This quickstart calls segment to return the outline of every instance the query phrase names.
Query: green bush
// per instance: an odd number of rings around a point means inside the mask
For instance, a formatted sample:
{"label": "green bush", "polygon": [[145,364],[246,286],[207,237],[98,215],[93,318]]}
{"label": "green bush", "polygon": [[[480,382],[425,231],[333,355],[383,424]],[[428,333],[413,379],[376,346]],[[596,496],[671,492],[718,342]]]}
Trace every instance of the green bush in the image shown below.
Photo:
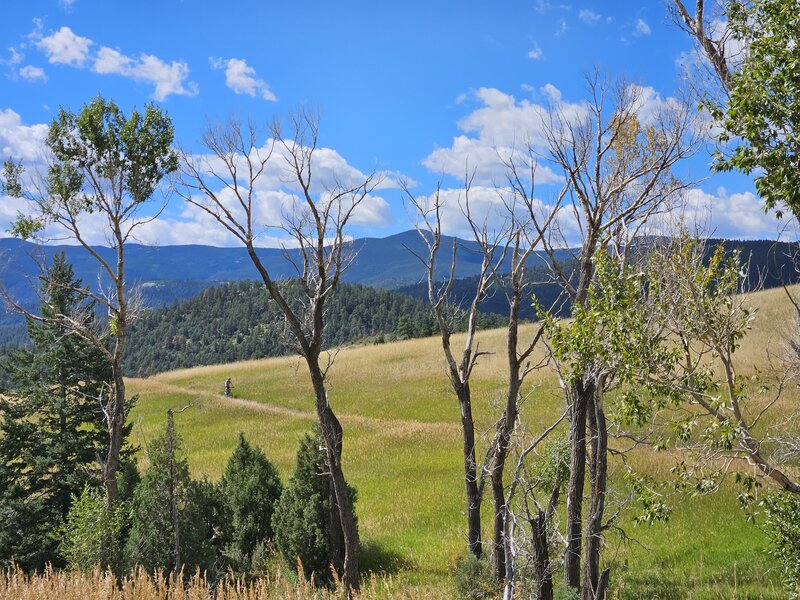
{"label": "green bush", "polygon": [[[283,491],[275,509],[272,523],[275,534],[275,543],[280,554],[291,567],[296,567],[298,559],[302,565],[305,577],[314,579],[317,583],[327,584],[331,582],[331,564],[341,573],[342,566],[335,564],[330,541],[333,534],[330,515],[330,482],[327,472],[325,447],[318,430],[314,437],[307,434],[301,439],[298,450],[295,471]],[[356,490],[348,485],[353,505],[356,500]]]}
{"label": "green bush", "polygon": [[256,546],[274,538],[272,520],[276,505],[281,495],[283,488],[276,468],[267,458],[261,449],[250,445],[240,432],[238,445],[231,456],[219,485],[219,491],[226,510],[226,555],[232,559],[233,565],[237,570],[249,570],[252,557]]}
{"label": "green bush", "polygon": [[74,496],[65,522],[60,531],[61,540],[60,553],[67,562],[70,568],[85,572],[91,572],[95,567],[110,568],[119,575],[122,571],[122,558],[123,532],[126,526],[127,504],[119,501],[112,510],[108,510],[104,492],[100,489],[86,486],[80,496]]}
{"label": "green bush", "polygon": [[769,552],[782,563],[782,579],[792,598],[800,598],[800,495],[787,492],[780,492],[769,495],[764,501],[765,515],[765,526],[772,543]]}
{"label": "green bush", "polygon": [[474,554],[470,553],[457,565],[453,577],[456,596],[463,600],[491,600],[499,597],[501,591],[500,584],[495,575],[493,567],[489,561],[476,558]]}

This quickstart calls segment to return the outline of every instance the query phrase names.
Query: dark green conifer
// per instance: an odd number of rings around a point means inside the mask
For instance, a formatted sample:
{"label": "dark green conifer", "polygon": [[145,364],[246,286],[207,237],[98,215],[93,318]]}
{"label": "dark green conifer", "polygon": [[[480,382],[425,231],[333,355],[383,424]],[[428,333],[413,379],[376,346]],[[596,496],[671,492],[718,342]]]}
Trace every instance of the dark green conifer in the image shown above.
{"label": "dark green conifer", "polygon": [[225,472],[220,482],[220,492],[227,510],[229,518],[228,528],[230,541],[227,547],[227,554],[242,567],[246,567],[257,545],[274,538],[272,519],[276,504],[281,495],[283,488],[276,468],[267,458],[261,449],[250,445],[240,432],[238,445],[229,459]]}
{"label": "dark green conifer", "polygon": [[[307,579],[313,577],[317,583],[328,583],[332,580],[331,565],[342,574],[341,554],[336,552],[335,546],[341,543],[341,526],[337,523],[332,523],[331,515],[339,514],[337,510],[331,510],[332,493],[326,460],[326,453],[322,437],[317,430],[314,436],[305,434],[298,447],[295,472],[285,487],[276,508],[272,521],[277,548],[288,564],[294,567],[300,561]],[[348,487],[354,505],[356,500],[356,488]]]}
{"label": "dark green conifer", "polygon": [[58,314],[86,322],[94,320],[93,309],[76,290],[80,285],[63,254],[56,254],[50,267],[41,278],[41,321],[28,318],[28,332],[32,346],[12,353],[4,367],[10,386],[0,397],[0,564],[9,564],[12,560],[26,569],[42,569],[46,563],[62,564],[55,534],[68,513],[72,495],[79,495],[87,484],[96,484],[98,469],[97,455],[103,450],[107,437],[100,399],[107,391],[111,372],[99,351],[51,320]]}

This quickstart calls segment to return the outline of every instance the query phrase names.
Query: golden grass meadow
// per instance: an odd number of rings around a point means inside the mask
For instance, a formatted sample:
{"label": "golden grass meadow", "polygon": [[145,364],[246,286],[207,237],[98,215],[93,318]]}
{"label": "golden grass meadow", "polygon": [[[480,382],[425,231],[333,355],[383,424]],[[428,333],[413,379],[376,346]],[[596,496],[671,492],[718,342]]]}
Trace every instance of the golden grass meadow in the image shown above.
{"label": "golden grass meadow", "polygon": [[[345,430],[344,467],[346,476],[358,489],[357,511],[363,547],[362,566],[365,573],[365,597],[451,598],[451,570],[466,549],[459,408],[446,376],[438,337],[379,345],[346,347],[338,352],[331,374],[330,400]],[[167,408],[191,407],[175,417],[194,476],[218,479],[241,431],[264,450],[286,480],[293,470],[298,438],[315,423],[311,391],[304,365],[296,358],[277,358],[169,372],[146,379],[129,379],[129,390],[140,397],[131,417],[134,423],[132,441],[143,448],[164,429]],[[621,523],[632,539],[625,542],[611,532],[604,558],[614,566],[612,592],[619,598],[784,598],[778,575],[765,551],[768,542],[757,524],[748,523],[738,505],[734,485],[708,496],[670,495],[671,519],[666,523],[635,526],[630,515],[624,514]],[[136,593],[124,586],[112,592],[102,574],[86,575],[57,574],[24,582],[21,574],[9,574],[0,583],[0,598],[162,598],[168,593],[139,573]],[[793,313],[782,289],[756,293],[750,300],[760,310],[738,356],[741,376],[766,368],[766,350],[781,352]],[[504,329],[480,332],[481,349],[496,353],[482,358],[474,376],[474,407],[478,430],[489,435],[504,390]],[[521,418],[530,432],[540,431],[561,414],[564,405],[554,375],[546,369],[532,375]],[[221,598],[299,598],[328,596],[278,578],[260,583],[262,591],[223,592]],[[632,454],[631,463],[661,480],[669,480],[676,453],[639,448]],[[800,395],[792,385],[777,406],[778,413],[795,412]],[[203,597],[203,583],[197,579],[184,598]],[[235,398],[225,398],[222,384],[227,377],[233,378]],[[147,468],[145,452],[141,452],[140,468]],[[529,335],[534,327],[528,324],[523,331]],[[612,480],[619,468],[612,468]]]}

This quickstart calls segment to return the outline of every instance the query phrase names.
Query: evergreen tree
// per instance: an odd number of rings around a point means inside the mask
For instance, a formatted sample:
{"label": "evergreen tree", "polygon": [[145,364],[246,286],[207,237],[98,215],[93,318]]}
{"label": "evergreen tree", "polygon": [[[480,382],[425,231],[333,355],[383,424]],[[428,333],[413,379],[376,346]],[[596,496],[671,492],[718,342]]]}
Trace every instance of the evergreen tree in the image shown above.
{"label": "evergreen tree", "polygon": [[[331,564],[341,574],[341,558],[335,555],[336,538],[342,534],[336,523],[332,523],[331,515],[338,512],[331,509],[332,492],[326,464],[326,454],[322,437],[317,429],[314,436],[306,434],[300,441],[297,455],[295,472],[286,485],[276,506],[272,524],[275,534],[275,543],[280,553],[289,565],[296,566],[298,559],[302,564],[305,576],[319,583],[329,583],[331,579]],[[356,490],[347,485],[354,505],[356,500]]]}
{"label": "evergreen tree", "polygon": [[41,278],[42,321],[27,320],[31,347],[14,352],[3,367],[11,387],[0,396],[0,564],[9,564],[12,560],[26,569],[41,569],[46,563],[63,564],[57,552],[58,539],[54,534],[68,513],[72,496],[79,495],[86,485],[97,480],[98,465],[97,458],[106,443],[105,423],[99,400],[107,388],[111,373],[99,351],[58,324],[48,321],[59,314],[88,323],[94,318],[92,306],[81,301],[80,285],[63,253],[54,255],[52,264]]}
{"label": "evergreen tree", "polygon": [[239,565],[246,568],[258,543],[273,539],[272,519],[276,504],[281,495],[283,487],[276,468],[267,458],[261,449],[250,445],[240,432],[238,445],[229,460],[224,474],[220,482],[220,492],[229,515],[230,542],[227,548],[227,554]]}
{"label": "evergreen tree", "polygon": [[178,573],[182,567],[188,574],[198,567],[203,571],[213,570],[216,554],[212,541],[214,524],[209,523],[209,504],[213,502],[208,493],[208,486],[202,482],[193,482],[190,477],[188,463],[181,450],[181,439],[174,426],[173,412],[169,410],[165,434],[154,442],[149,449],[150,466],[142,476],[141,481],[134,491],[131,512],[131,529],[125,553],[131,565],[140,565],[150,572],[161,569]]}

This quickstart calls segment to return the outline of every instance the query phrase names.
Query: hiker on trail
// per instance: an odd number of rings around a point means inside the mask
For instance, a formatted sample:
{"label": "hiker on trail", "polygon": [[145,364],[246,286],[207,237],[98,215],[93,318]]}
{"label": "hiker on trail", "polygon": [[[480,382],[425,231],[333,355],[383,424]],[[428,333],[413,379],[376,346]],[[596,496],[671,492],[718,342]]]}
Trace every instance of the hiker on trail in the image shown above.
{"label": "hiker on trail", "polygon": [[232,380],[229,376],[229,378],[227,378],[224,385],[225,393],[226,396],[230,397],[232,393]]}

